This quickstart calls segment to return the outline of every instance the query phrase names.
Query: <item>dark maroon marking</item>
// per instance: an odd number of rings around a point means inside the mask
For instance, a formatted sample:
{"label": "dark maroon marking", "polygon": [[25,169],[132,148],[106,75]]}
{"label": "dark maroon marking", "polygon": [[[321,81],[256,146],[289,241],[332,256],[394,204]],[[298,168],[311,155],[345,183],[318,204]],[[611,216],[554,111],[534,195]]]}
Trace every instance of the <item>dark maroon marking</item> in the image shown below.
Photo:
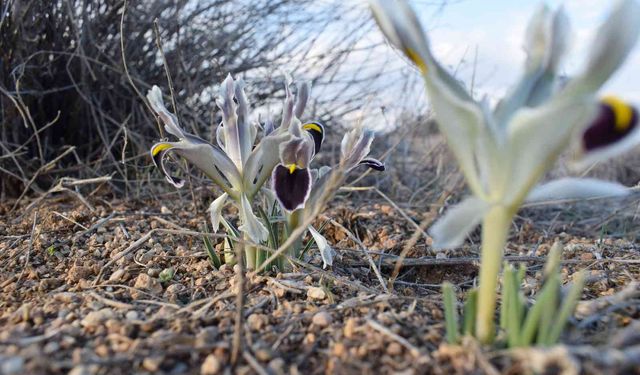
{"label": "dark maroon marking", "polygon": [[316,131],[318,130],[312,129],[304,129],[312,136],[314,143],[314,155],[318,153],[319,153],[320,150],[323,143],[324,135],[324,127],[321,123],[317,122],[312,122],[312,124],[315,124],[319,126],[322,130],[321,132]]}
{"label": "dark maroon marking", "polygon": [[365,158],[359,162],[358,165],[365,165],[372,169],[373,169],[377,171],[384,171],[385,169],[385,164],[380,161],[376,159],[372,158]]}
{"label": "dark maroon marking", "polygon": [[589,151],[610,145],[626,137],[637,125],[638,115],[636,110],[632,107],[632,115],[631,122],[627,128],[623,131],[617,130],[615,126],[616,123],[615,112],[610,106],[601,102],[598,115],[595,119],[583,134],[583,145],[585,150]]}
{"label": "dark maroon marking", "polygon": [[273,176],[273,187],[277,198],[284,208],[289,211],[299,208],[308,198],[311,186],[311,175],[307,168],[294,170],[291,174],[288,168],[280,164],[274,169]]}

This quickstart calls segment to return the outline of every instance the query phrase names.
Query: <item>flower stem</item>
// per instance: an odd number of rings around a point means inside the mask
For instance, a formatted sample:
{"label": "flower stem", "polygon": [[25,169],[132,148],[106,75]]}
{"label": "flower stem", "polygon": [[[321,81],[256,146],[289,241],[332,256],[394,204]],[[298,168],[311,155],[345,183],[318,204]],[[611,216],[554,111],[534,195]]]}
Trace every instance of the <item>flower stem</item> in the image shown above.
{"label": "flower stem", "polygon": [[[256,269],[256,258],[257,256],[256,251],[256,247],[248,245],[247,243],[244,243],[244,249],[245,255],[246,267],[248,270],[252,270]],[[252,241],[246,233],[242,236],[245,241]]]}
{"label": "flower stem", "polygon": [[497,290],[497,282],[502,262],[502,257],[510,226],[513,215],[513,210],[503,206],[494,206],[485,216],[483,220],[482,229],[481,259],[479,281],[478,302],[476,324],[476,337],[483,343],[491,343],[495,335],[494,317],[496,308]]}
{"label": "flower stem", "polygon": [[[292,212],[288,215],[287,222],[287,230],[289,234],[293,232],[300,224],[302,220],[302,215],[303,209],[299,209]],[[298,258],[302,243],[302,238],[298,238],[287,251],[291,257]]]}

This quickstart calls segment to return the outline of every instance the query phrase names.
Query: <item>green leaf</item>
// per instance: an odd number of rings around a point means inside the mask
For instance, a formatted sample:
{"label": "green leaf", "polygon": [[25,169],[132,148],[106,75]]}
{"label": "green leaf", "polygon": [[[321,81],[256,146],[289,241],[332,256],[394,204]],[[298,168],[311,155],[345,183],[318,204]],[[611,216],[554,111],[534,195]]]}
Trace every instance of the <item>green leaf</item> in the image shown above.
{"label": "green leaf", "polygon": [[160,272],[159,276],[159,280],[163,283],[170,281],[174,277],[175,273],[175,271],[173,267],[168,267],[170,268],[166,268]]}
{"label": "green leaf", "polygon": [[554,290],[557,286],[552,283],[545,283],[534,304],[527,314],[518,346],[528,346],[532,344],[536,334],[538,331],[539,323],[543,310],[550,308],[550,304],[554,295]]}
{"label": "green leaf", "polygon": [[507,323],[510,305],[511,290],[512,284],[512,279],[511,275],[513,271],[513,267],[506,262],[503,266],[502,285],[501,307],[500,310],[500,321],[499,319],[500,328],[506,332],[508,327]]}
{"label": "green leaf", "polygon": [[477,307],[478,293],[477,289],[473,289],[468,292],[466,300],[463,307],[463,329],[462,331],[463,335],[473,336],[475,330],[475,326]]}
{"label": "green leaf", "polygon": [[258,206],[258,213],[259,215],[265,223],[269,234],[267,244],[270,248],[274,249],[278,249],[278,240],[277,227],[272,221],[268,214],[264,211],[262,207]]}
{"label": "green leaf", "polygon": [[446,333],[447,340],[451,345],[459,342],[458,319],[456,306],[457,302],[454,289],[452,284],[446,281],[442,286],[445,319]]}
{"label": "green leaf", "polygon": [[46,250],[48,254],[48,255],[53,256],[54,254],[56,249],[54,245],[50,245]]}
{"label": "green leaf", "polygon": [[223,246],[224,260],[226,264],[233,265],[236,263],[235,258],[235,252],[233,244],[231,240],[227,237],[228,238],[225,238],[223,242]]}
{"label": "green leaf", "polygon": [[548,286],[550,295],[546,301],[540,319],[537,338],[537,344],[545,346],[551,345],[548,340],[553,322],[556,317],[558,302],[558,297],[560,286],[560,281],[558,273],[549,276],[544,286]]}
{"label": "green leaf", "polygon": [[[222,264],[221,260],[220,259],[217,255],[215,251],[215,249],[211,241],[211,238],[207,235],[205,235],[201,238],[203,238],[204,246],[210,262],[214,268],[218,269]],[[205,223],[205,233],[209,234],[207,225]]]}
{"label": "green leaf", "polygon": [[240,233],[238,229],[236,228],[225,219],[222,216],[221,221],[221,222],[227,231],[227,232],[230,236],[236,238],[240,238]]}
{"label": "green leaf", "polygon": [[574,282],[567,295],[564,299],[556,318],[555,323],[551,328],[548,338],[548,342],[552,344],[558,341],[563,329],[574,310],[581,296],[585,281],[585,271],[580,271],[573,276]]}

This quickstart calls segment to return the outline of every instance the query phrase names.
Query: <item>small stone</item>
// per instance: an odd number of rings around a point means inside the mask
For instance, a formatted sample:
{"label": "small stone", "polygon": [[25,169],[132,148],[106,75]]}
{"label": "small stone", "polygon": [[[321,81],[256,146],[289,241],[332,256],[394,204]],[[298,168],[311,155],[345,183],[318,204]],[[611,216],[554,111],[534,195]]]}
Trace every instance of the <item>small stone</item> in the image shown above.
{"label": "small stone", "polygon": [[588,253],[583,253],[580,255],[580,259],[583,261],[589,261],[594,259],[594,254],[590,252],[586,252]]}
{"label": "small stone", "polygon": [[281,374],[285,374],[285,361],[281,358],[275,358],[269,362],[268,367],[274,373],[279,375]]}
{"label": "small stone", "polygon": [[210,326],[203,329],[197,334],[195,341],[195,347],[198,348],[206,347],[214,344],[219,334],[218,328],[214,326]]}
{"label": "small stone", "polygon": [[156,277],[160,275],[161,271],[159,268],[148,268],[147,271],[147,275],[148,275],[152,277]]}
{"label": "small stone", "polygon": [[55,341],[51,341],[46,344],[45,345],[43,348],[43,352],[46,354],[52,354],[56,352],[60,349],[60,345],[59,343]]}
{"label": "small stone", "polygon": [[201,375],[213,375],[217,374],[222,370],[222,366],[218,358],[215,355],[211,354],[206,357],[204,362],[202,363],[200,371]]}
{"label": "small stone", "polygon": [[268,362],[272,357],[272,353],[269,349],[261,348],[263,349],[258,349],[255,351],[255,355],[258,360],[262,362]]}
{"label": "small stone", "polygon": [[[157,279],[153,278],[146,274],[139,274],[134,285],[134,288],[143,290],[154,295],[159,295],[163,292],[162,286]],[[144,295],[134,290],[135,291],[131,291],[131,296],[135,299],[144,298]]]}
{"label": "small stone", "polygon": [[157,356],[153,356],[155,357],[148,357],[143,360],[142,364],[143,368],[149,371],[153,372],[157,372],[160,368],[161,362],[162,364],[163,357]]}
{"label": "small stone", "polygon": [[79,365],[74,367],[71,371],[69,371],[68,375],[92,375],[96,374],[98,370],[98,366],[96,365]]}
{"label": "small stone", "polygon": [[172,214],[172,211],[165,206],[163,206],[165,205],[161,206],[160,212],[163,214]]}
{"label": "small stone", "polygon": [[129,310],[131,311],[127,311],[127,312],[125,315],[126,320],[133,321],[138,320],[139,318],[137,311],[133,310]]}
{"label": "small stone", "polygon": [[342,358],[342,357],[346,356],[347,351],[345,346],[344,343],[340,342],[338,342],[334,345],[333,350],[333,354],[338,357]]}
{"label": "small stone", "polygon": [[348,339],[353,339],[355,334],[355,331],[357,327],[357,322],[355,318],[348,318],[344,325],[343,332],[344,336]]}
{"label": "small stone", "polygon": [[109,278],[109,281],[112,282],[118,282],[122,280],[125,274],[125,270],[121,268],[120,268],[113,272]]}
{"label": "small stone", "polygon": [[114,314],[112,310],[107,308],[105,308],[97,311],[93,311],[88,314],[82,319],[81,324],[84,327],[90,328],[94,328],[104,323],[107,319],[112,318]]}
{"label": "small stone", "polygon": [[247,322],[250,328],[255,331],[258,331],[268,324],[268,318],[265,314],[253,313],[255,314],[251,314],[247,319]]}
{"label": "small stone", "polygon": [[22,374],[24,367],[24,358],[16,356],[14,357],[2,358],[0,361],[1,362],[0,369],[0,373],[7,375]]}
{"label": "small stone", "polygon": [[72,282],[76,282],[82,279],[85,279],[92,274],[92,272],[91,268],[87,267],[74,265],[69,270],[67,274],[68,279]]}
{"label": "small stone", "polygon": [[330,314],[328,312],[322,311],[315,314],[312,319],[312,323],[317,326],[321,327],[325,327],[329,326],[332,322],[332,318]]}
{"label": "small stone", "polygon": [[222,264],[218,270],[220,271],[218,272],[224,273],[229,272],[229,266],[230,268],[229,264],[225,263],[226,264]]}
{"label": "small stone", "polygon": [[310,299],[317,300],[323,300],[326,296],[326,294],[322,288],[316,287],[309,287],[307,290],[307,295]]}
{"label": "small stone", "polygon": [[387,354],[391,355],[392,356],[400,355],[402,352],[402,347],[399,343],[395,342],[391,342],[387,347]]}
{"label": "small stone", "polygon": [[95,352],[99,357],[106,358],[110,355],[110,351],[108,347],[106,345],[102,344],[103,345],[99,345],[95,348]]}

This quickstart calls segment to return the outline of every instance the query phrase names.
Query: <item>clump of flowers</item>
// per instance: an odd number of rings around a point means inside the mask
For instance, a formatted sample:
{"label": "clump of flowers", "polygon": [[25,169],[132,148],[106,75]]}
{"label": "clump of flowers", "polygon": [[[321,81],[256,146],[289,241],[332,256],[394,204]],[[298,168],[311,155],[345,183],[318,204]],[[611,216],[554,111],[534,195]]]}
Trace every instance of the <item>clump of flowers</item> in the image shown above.
{"label": "clump of flowers", "polygon": [[[243,82],[228,75],[222,85],[216,103],[222,113],[222,121],[216,129],[217,146],[185,131],[180,127],[176,116],[168,111],[164,104],[161,91],[156,85],[149,91],[147,98],[152,108],[164,125],[165,130],[179,140],[158,142],[152,146],[151,153],[154,163],[164,174],[168,182],[179,188],[184,185],[184,180],[172,175],[164,163],[170,152],[182,157],[198,168],[224,192],[210,204],[209,209],[213,231],[217,232],[222,224],[226,230],[225,248],[231,248],[242,243],[247,267],[253,269],[259,268],[268,256],[266,248],[275,250],[298,227],[309,220],[325,202],[323,192],[328,182],[343,182],[348,172],[360,165],[383,171],[385,167],[380,161],[367,157],[373,140],[373,133],[358,128],[350,131],[343,140],[340,165],[332,169],[326,166],[316,169],[311,166],[314,156],[320,151],[325,135],[325,127],[317,121],[301,122],[309,96],[310,84],[304,83],[297,86],[296,97],[291,92],[291,80],[287,77],[285,88],[286,95],[280,124],[276,127],[270,119],[263,126],[252,120]],[[334,253],[322,235],[310,225],[308,229],[320,250],[325,266],[332,264]],[[222,212],[227,203],[235,205],[239,213],[239,225],[235,225],[224,218]],[[311,244],[304,245],[298,240],[288,251],[288,256],[297,257]],[[275,264],[281,269],[287,265],[281,257]]]}
{"label": "clump of flowers", "polygon": [[597,91],[622,64],[636,42],[640,28],[640,8],[634,0],[617,1],[612,11],[597,32],[587,63],[581,72],[568,80],[559,79],[560,65],[569,45],[570,25],[563,9],[554,12],[544,5],[539,8],[528,25],[524,48],[527,56],[522,77],[492,109],[487,100],[475,101],[469,93],[433,56],[428,40],[415,14],[405,0],[372,0],[371,5],[375,19],[389,41],[417,66],[423,77],[439,128],[456,158],[472,194],[447,212],[430,230],[437,248],[457,247],[475,227],[482,222],[482,241],[477,314],[474,335],[484,343],[492,342],[495,334],[496,289],[505,244],[513,217],[523,203],[529,201],[623,195],[629,190],[616,183],[586,178],[565,178],[538,185],[540,180],[566,148],[575,149],[577,166],[584,166],[629,149],[640,141],[637,110],[615,97],[596,98]]}

